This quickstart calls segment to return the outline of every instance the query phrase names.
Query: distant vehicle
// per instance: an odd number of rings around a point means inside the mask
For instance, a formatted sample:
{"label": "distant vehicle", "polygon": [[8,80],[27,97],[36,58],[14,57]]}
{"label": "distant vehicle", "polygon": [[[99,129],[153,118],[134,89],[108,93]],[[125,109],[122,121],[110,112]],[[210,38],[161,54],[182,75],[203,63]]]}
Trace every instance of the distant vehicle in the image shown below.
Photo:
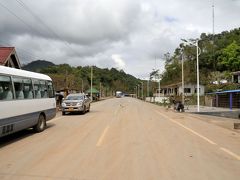
{"label": "distant vehicle", "polygon": [[47,121],[55,117],[56,113],[56,103],[54,90],[51,78],[46,75],[8,67],[0,66],[0,131],[0,137],[5,136],[18,131],[32,127],[36,132],[42,132],[46,127],[46,121]]}
{"label": "distant vehicle", "polygon": [[116,91],[116,97],[119,98],[123,97],[123,93],[120,91]]}
{"label": "distant vehicle", "polygon": [[82,112],[82,114],[85,114],[85,112],[89,112],[90,111],[90,107],[91,99],[86,96],[85,94],[81,93],[78,93],[74,94],[70,94],[63,100],[62,105],[62,115],[64,115],[68,112]]}

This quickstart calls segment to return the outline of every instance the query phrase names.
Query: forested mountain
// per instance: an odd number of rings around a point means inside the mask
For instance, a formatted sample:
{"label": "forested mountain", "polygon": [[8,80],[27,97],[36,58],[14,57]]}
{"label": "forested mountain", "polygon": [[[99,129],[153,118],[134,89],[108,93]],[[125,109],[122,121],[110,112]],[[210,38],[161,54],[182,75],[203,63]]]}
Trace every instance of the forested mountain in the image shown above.
{"label": "forested mountain", "polygon": [[[200,83],[211,87],[211,83],[215,81],[219,81],[222,79],[231,80],[231,72],[240,71],[240,28],[238,28],[230,31],[225,31],[219,34],[214,35],[210,34],[202,33],[199,40],[199,46],[201,50],[201,53],[199,57]],[[168,53],[164,56],[166,57],[165,70],[162,76],[162,81],[161,81],[163,85],[171,84],[181,82],[181,75],[182,67],[181,69],[182,57],[183,53],[184,65],[184,73],[185,81],[195,83],[196,81],[196,46],[195,46],[189,44],[181,43],[177,49],[176,47],[174,54],[170,57]],[[238,88],[238,86],[234,87],[232,85],[228,88]],[[225,85],[218,85],[221,86],[227,86]]]}
{"label": "forested mountain", "polygon": [[44,60],[37,60],[32,62],[31,62],[25,65],[23,65],[22,69],[30,71],[39,72],[42,70],[40,69],[46,68],[50,66],[54,66],[55,64],[51,62]]}
{"label": "forested mountain", "polygon": [[[55,86],[57,90],[67,89],[84,90],[84,91],[90,88],[91,76],[91,67],[89,66],[84,67],[80,66],[76,67],[72,67],[67,64],[60,64],[62,65],[57,65],[42,69],[40,72],[49,75],[53,79]],[[129,93],[133,93],[136,85],[141,81],[131,75],[127,74],[121,70],[120,71],[114,68],[108,69],[102,69],[95,66],[93,68],[93,87],[99,90],[100,88],[104,91],[105,95],[109,95],[118,90]]]}

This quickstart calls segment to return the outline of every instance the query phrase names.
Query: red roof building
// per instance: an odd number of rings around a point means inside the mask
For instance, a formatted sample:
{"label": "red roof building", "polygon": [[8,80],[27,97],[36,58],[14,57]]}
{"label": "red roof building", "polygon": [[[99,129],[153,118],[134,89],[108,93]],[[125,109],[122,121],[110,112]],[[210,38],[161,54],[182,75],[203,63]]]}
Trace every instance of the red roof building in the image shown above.
{"label": "red roof building", "polygon": [[0,65],[4,66],[11,67],[19,69],[21,69],[21,66],[18,58],[14,47],[0,47]]}

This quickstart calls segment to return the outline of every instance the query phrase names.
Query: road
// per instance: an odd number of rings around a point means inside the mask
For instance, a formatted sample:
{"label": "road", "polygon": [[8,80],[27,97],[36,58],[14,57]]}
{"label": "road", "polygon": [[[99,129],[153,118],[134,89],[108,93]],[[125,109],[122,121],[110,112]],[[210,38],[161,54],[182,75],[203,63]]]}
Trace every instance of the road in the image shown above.
{"label": "road", "polygon": [[201,119],[209,117],[183,113],[178,113],[132,98],[114,98],[91,104],[91,112],[84,115],[70,115],[62,116],[60,115],[48,123],[48,128],[42,133],[35,134],[30,130],[23,131],[5,138],[1,139],[0,148],[0,180],[7,180],[22,179],[27,180],[40,180],[44,179],[51,180],[119,180],[190,180],[235,180],[240,179],[240,133],[229,130],[207,122]]}

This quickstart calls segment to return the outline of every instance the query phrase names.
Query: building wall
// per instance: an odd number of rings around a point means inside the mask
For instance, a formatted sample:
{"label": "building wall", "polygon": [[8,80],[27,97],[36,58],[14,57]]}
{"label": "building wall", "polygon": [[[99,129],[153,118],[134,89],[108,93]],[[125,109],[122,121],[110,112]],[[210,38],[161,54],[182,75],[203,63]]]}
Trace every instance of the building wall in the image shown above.
{"label": "building wall", "polygon": [[[174,95],[180,96],[182,95],[183,89],[181,84],[179,84],[171,87],[167,87],[161,88],[161,91],[160,96],[176,96]],[[184,86],[185,90],[188,89],[189,89],[189,92],[185,92],[184,95],[187,96],[192,96],[192,95],[197,93],[197,85],[191,84],[185,84]],[[204,96],[205,94],[205,86],[201,85],[199,85],[200,89],[200,96]],[[155,94],[154,92],[154,96],[157,97],[159,96],[158,91],[158,89]]]}
{"label": "building wall", "polygon": [[[213,106],[216,107],[230,108],[230,93],[226,93],[224,94],[220,94],[216,95],[213,99]],[[240,93],[232,93],[232,108],[240,108]]]}
{"label": "building wall", "polygon": [[[188,89],[186,88],[190,89],[190,92],[189,93],[185,92],[185,94],[184,92],[185,96],[192,96],[192,95],[197,93],[197,85],[193,84],[186,84],[185,86],[184,84],[184,89]],[[205,86],[201,85],[199,85],[200,90],[199,92],[200,96],[203,96],[205,93]],[[177,95],[181,95],[183,92],[183,90],[182,85],[179,85],[179,94]]]}

